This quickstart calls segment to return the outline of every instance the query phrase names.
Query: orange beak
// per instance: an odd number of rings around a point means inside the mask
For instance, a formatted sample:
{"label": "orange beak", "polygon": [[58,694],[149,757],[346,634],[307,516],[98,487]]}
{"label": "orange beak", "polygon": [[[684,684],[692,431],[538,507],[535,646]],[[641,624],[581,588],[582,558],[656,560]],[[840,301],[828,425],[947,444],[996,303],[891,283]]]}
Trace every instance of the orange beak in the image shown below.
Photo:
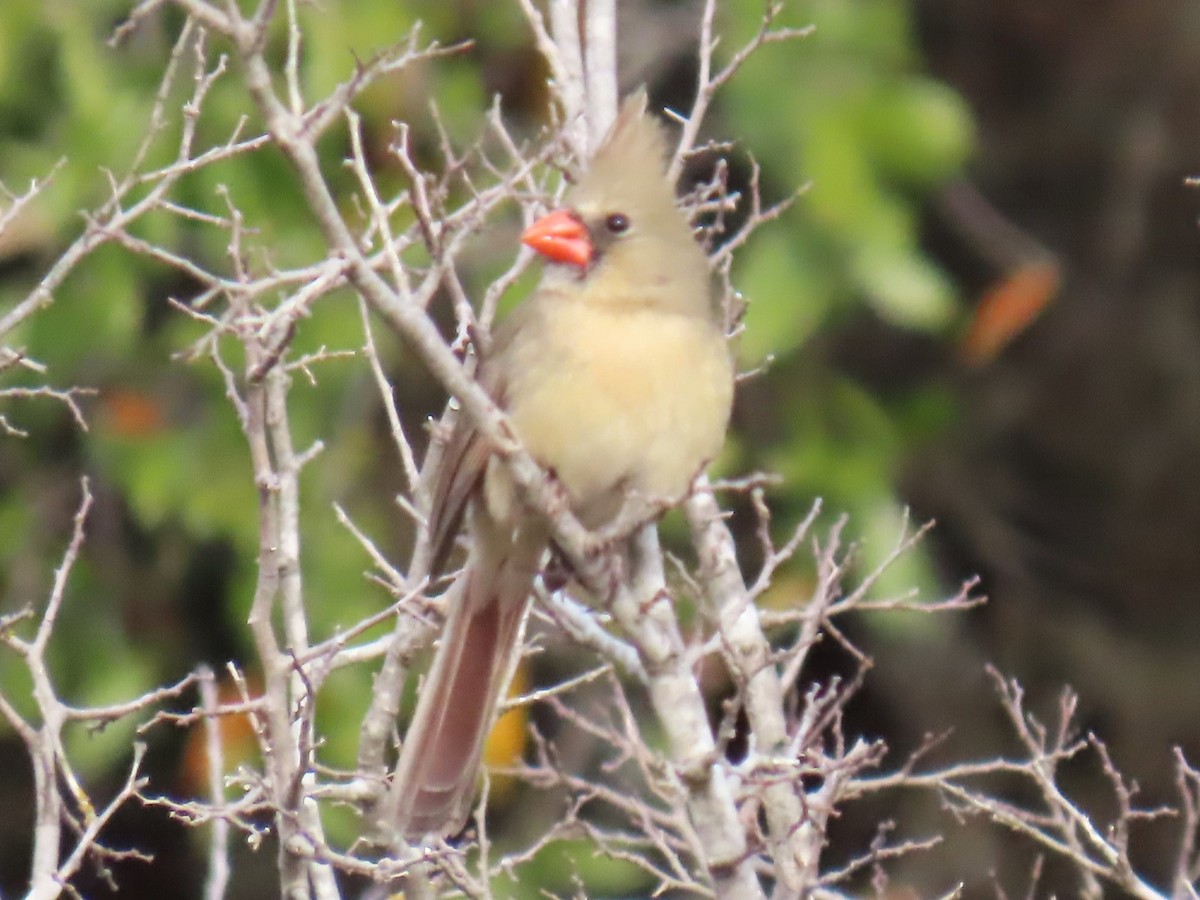
{"label": "orange beak", "polygon": [[585,270],[592,260],[593,248],[589,233],[576,214],[567,210],[559,210],[542,217],[526,229],[521,236],[522,242],[551,261],[573,265]]}

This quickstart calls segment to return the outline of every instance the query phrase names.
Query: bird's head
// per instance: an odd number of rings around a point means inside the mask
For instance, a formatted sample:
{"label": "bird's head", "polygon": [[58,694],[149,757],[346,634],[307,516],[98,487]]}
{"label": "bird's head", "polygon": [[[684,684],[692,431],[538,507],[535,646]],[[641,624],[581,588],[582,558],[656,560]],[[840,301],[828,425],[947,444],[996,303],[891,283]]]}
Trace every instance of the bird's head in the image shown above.
{"label": "bird's head", "polygon": [[676,202],[673,189],[666,175],[667,142],[661,127],[646,111],[646,94],[640,90],[625,101],[615,122],[579,182],[566,193],[565,206],[537,220],[521,236],[522,241],[551,262],[564,266],[579,280],[614,302],[654,302],[661,293],[667,300],[683,294],[694,299],[707,296],[708,272],[705,258]]}

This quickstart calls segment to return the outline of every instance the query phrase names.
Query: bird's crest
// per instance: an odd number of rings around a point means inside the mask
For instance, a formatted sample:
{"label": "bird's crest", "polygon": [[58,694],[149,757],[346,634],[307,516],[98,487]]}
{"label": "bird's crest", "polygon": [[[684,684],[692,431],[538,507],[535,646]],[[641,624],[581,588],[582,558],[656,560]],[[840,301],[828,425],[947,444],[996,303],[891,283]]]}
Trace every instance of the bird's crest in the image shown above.
{"label": "bird's crest", "polygon": [[613,193],[619,196],[639,196],[651,181],[661,185],[666,168],[668,145],[663,128],[653,116],[647,113],[647,97],[644,89],[640,89],[624,100],[615,120],[594,155],[580,185],[604,185],[604,193]]}

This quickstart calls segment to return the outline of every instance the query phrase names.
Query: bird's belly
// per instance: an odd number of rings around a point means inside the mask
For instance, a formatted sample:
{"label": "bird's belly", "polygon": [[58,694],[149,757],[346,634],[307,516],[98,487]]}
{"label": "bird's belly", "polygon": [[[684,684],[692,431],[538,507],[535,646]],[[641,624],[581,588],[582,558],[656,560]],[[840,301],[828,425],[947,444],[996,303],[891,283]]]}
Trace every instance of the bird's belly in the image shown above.
{"label": "bird's belly", "polygon": [[574,316],[552,328],[544,348],[551,358],[527,370],[548,375],[523,379],[510,411],[517,432],[532,455],[556,474],[585,523],[595,528],[617,512],[625,490],[633,490],[653,499],[676,500],[685,493],[692,478],[721,449],[733,390],[731,369],[724,341],[707,323],[685,317],[633,312],[617,317],[610,313]]}

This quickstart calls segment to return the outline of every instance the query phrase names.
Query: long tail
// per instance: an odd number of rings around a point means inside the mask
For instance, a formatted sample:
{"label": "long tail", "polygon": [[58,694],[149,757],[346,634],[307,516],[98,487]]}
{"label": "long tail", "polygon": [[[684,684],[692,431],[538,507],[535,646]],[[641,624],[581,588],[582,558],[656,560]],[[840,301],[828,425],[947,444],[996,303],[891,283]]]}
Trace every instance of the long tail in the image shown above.
{"label": "long tail", "polygon": [[394,825],[406,838],[414,840],[429,834],[449,835],[460,831],[469,813],[483,749],[502,694],[541,550],[518,543],[497,554],[484,548],[469,562],[464,590],[446,623],[441,645],[421,690],[415,714],[402,748],[393,790]]}

